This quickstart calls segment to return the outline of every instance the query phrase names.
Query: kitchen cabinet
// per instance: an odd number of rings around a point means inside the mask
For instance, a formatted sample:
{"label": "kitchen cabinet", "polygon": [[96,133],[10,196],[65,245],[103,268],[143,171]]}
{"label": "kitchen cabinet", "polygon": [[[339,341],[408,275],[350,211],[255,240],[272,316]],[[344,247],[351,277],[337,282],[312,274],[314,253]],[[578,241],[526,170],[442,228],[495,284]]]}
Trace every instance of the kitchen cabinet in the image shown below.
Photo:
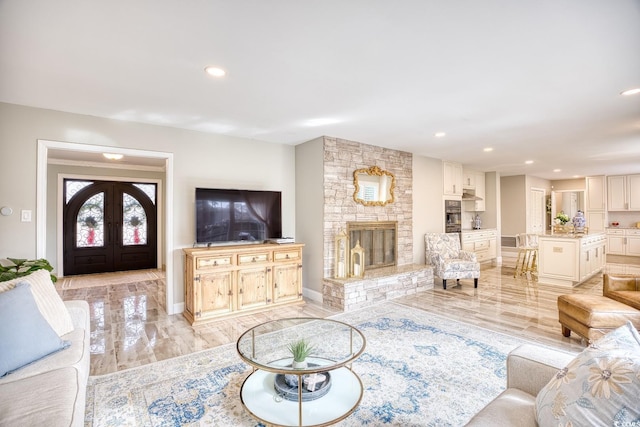
{"label": "kitchen cabinet", "polygon": [[[464,203],[464,210],[470,212],[484,212],[486,207],[485,200],[485,196],[486,192],[485,188],[485,176],[484,172],[469,171],[465,171],[465,182],[471,182],[474,186],[464,186],[465,190],[462,199]],[[482,200],[465,200],[466,193],[480,198]],[[473,179],[468,177],[473,176]]]}
{"label": "kitchen cabinet", "polygon": [[606,241],[603,234],[598,237],[582,239],[580,251],[580,283],[603,269],[606,263]]}
{"label": "kitchen cabinet", "polygon": [[585,214],[586,222],[588,229],[590,233],[599,232],[604,232],[606,228],[606,211],[587,211]]}
{"label": "kitchen cabinet", "polygon": [[483,230],[462,231],[461,236],[461,241],[463,250],[475,253],[479,263],[482,262],[495,260],[497,256],[497,229],[485,229]]}
{"label": "kitchen cabinet", "polygon": [[604,211],[606,205],[605,176],[601,175],[602,176],[592,176],[586,177],[586,211]]}
{"label": "kitchen cabinet", "polygon": [[443,194],[445,195],[462,196],[463,190],[463,171],[462,164],[459,163],[443,161]]}
{"label": "kitchen cabinet", "polygon": [[303,303],[302,294],[302,254],[303,244],[256,244],[184,249],[185,257],[185,302],[184,317],[193,325],[220,318],[262,310],[276,306]]}
{"label": "kitchen cabinet", "polygon": [[562,286],[576,286],[602,270],[606,261],[605,251],[606,243],[606,237],[604,233],[598,233],[581,236],[569,235],[549,235],[539,236],[539,251],[538,282]]}
{"label": "kitchen cabinet", "polygon": [[640,229],[627,229],[609,228],[607,231],[607,253],[613,255],[640,256]]}
{"label": "kitchen cabinet", "polygon": [[605,230],[607,221],[606,208],[607,203],[606,190],[606,177],[602,175],[600,176],[594,176],[586,177],[586,190],[585,213],[585,218],[590,232],[604,232]]}
{"label": "kitchen cabinet", "polygon": [[477,172],[463,169],[463,189],[475,189],[476,187],[476,178]]}
{"label": "kitchen cabinet", "polygon": [[635,175],[613,176],[607,176],[607,207],[608,211],[640,211],[640,174]]}

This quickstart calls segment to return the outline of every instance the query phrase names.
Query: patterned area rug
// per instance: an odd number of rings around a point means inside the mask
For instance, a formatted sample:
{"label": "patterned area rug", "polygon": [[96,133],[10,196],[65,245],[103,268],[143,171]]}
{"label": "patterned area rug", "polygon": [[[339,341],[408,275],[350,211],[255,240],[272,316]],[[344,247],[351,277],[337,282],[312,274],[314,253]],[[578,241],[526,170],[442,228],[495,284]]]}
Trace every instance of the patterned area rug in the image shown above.
{"label": "patterned area rug", "polygon": [[[353,370],[360,376],[365,388],[362,401],[354,413],[336,425],[343,426],[462,426],[488,402],[502,391],[506,385],[505,364],[507,353],[525,341],[391,302],[386,302],[371,308],[331,317],[355,326],[363,332],[367,340],[366,351],[353,365]],[[185,425],[218,426],[263,426],[244,411],[239,397],[240,387],[251,369],[239,359],[234,344],[216,348],[108,375],[90,378],[87,399],[86,426],[180,426]]]}

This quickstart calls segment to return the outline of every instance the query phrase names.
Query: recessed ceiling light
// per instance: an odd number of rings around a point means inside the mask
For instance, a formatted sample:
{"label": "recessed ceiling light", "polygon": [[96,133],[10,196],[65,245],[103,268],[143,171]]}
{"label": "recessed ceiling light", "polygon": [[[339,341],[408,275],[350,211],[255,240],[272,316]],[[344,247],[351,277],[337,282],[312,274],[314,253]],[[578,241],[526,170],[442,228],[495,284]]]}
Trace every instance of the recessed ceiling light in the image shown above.
{"label": "recessed ceiling light", "polygon": [[205,68],[205,72],[210,75],[214,77],[222,77],[226,75],[226,71],[218,67],[214,66],[208,66]]}
{"label": "recessed ceiling light", "polygon": [[532,164],[535,162],[532,160],[527,160],[526,159],[525,164]]}
{"label": "recessed ceiling light", "polygon": [[435,137],[440,138],[446,136],[446,133],[444,132],[438,132],[434,134]]}
{"label": "recessed ceiling light", "polygon": [[578,175],[573,175],[573,178],[579,178],[582,176]]}
{"label": "recessed ceiling light", "polygon": [[632,95],[640,93],[640,88],[635,88],[627,90],[626,90],[620,93],[621,95],[625,96]]}
{"label": "recessed ceiling light", "polygon": [[485,152],[492,152],[494,149],[491,147],[487,147],[482,150]]}
{"label": "recessed ceiling light", "polygon": [[113,160],[119,160],[123,158],[123,155],[121,154],[109,153],[103,153],[103,155],[106,159]]}
{"label": "recessed ceiling light", "polygon": [[552,171],[556,173],[561,172],[561,169],[555,169]]}

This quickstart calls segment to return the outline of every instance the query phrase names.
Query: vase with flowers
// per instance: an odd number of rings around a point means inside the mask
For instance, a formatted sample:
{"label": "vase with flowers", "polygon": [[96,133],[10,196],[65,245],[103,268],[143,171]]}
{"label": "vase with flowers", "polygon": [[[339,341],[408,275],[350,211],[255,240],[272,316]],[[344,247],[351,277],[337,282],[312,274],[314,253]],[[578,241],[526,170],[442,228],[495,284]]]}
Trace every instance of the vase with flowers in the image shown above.
{"label": "vase with flowers", "polygon": [[564,225],[570,221],[570,220],[569,216],[562,211],[559,213],[558,213],[554,219],[557,224]]}

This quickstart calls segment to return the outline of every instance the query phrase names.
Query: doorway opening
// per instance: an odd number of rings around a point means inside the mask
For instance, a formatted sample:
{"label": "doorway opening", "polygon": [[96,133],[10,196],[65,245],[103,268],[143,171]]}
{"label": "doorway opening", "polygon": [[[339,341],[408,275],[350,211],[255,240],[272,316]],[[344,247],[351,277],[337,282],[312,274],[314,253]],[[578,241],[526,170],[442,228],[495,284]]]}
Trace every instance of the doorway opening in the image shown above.
{"label": "doorway opening", "polygon": [[[38,140],[37,166],[36,209],[36,257],[41,258],[47,258],[47,237],[51,229],[47,227],[48,185],[48,164],[50,151],[68,151],[73,155],[79,153],[88,153],[101,154],[107,152],[144,159],[148,159],[162,162],[162,168],[164,188],[159,193],[163,201],[158,205],[169,207],[173,206],[173,153],[114,147],[45,140]],[[166,280],[163,280],[163,291],[167,314],[181,313],[184,303],[175,303],[173,268],[174,263],[173,250],[173,209],[161,208],[158,213],[158,223],[162,231],[162,243],[158,242],[158,255],[164,267]],[[57,239],[56,247],[57,259],[56,268],[58,272],[63,271],[62,260],[62,238]],[[61,221],[57,221],[57,236],[62,236],[62,228]],[[57,218],[62,218],[62,207],[59,205]]]}

